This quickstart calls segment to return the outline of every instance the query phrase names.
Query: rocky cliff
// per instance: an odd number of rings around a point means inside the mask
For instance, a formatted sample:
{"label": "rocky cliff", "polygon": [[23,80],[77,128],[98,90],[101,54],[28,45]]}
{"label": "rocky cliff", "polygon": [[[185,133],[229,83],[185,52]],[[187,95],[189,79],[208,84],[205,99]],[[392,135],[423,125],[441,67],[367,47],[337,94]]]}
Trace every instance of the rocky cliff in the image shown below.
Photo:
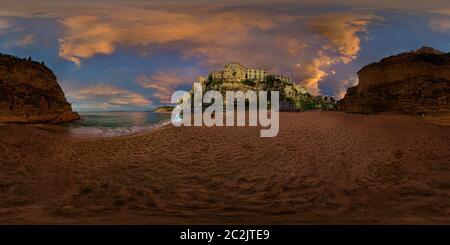
{"label": "rocky cliff", "polygon": [[349,88],[344,98],[338,102],[338,110],[352,112],[363,113],[386,112],[397,112],[411,114],[418,114],[450,112],[450,53],[444,53],[432,48],[424,47],[418,50],[389,57],[377,62],[364,67],[358,72],[359,82],[357,86]]}
{"label": "rocky cliff", "polygon": [[57,81],[56,77],[51,70],[43,64],[35,62],[30,59],[21,59],[7,55],[0,54],[0,122],[37,123],[62,123],[77,120],[80,118],[78,114],[72,111],[71,106],[66,100],[63,92]]}

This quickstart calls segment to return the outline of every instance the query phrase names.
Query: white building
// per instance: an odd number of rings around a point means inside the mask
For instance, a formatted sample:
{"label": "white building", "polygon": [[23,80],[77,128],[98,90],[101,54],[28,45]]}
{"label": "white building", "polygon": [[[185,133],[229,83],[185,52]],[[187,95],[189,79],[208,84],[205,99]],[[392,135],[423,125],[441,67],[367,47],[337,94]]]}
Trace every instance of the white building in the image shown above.
{"label": "white building", "polygon": [[290,84],[294,84],[291,78],[287,76],[281,75],[268,75],[267,71],[261,69],[247,68],[239,63],[237,62],[232,62],[225,65],[223,71],[218,71],[216,70],[211,72],[209,76],[213,79],[223,79],[228,82],[239,82],[243,81],[247,79],[261,82],[266,81],[269,76],[275,79],[279,80],[283,83]]}
{"label": "white building", "polygon": [[246,79],[252,80],[265,81],[267,77],[267,72],[265,70],[259,69],[254,69],[250,68],[246,70]]}

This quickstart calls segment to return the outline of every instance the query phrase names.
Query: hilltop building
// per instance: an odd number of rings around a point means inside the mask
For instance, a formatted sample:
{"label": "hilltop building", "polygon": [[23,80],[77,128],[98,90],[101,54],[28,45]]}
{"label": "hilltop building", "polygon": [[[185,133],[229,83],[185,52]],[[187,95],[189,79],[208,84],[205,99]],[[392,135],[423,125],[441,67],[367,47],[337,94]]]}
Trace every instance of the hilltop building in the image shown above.
{"label": "hilltop building", "polygon": [[260,69],[248,68],[242,65],[238,62],[232,62],[224,66],[224,70],[220,71],[214,70],[208,75],[213,79],[222,79],[228,82],[240,82],[244,80],[265,81],[267,77],[267,71]]}
{"label": "hilltop building", "polygon": [[259,69],[254,69],[250,68],[246,70],[246,79],[260,81],[265,81],[267,77],[267,72],[265,70]]}
{"label": "hilltop building", "polygon": [[247,68],[237,62],[233,62],[226,65],[225,66],[223,72],[223,79],[227,81],[231,81],[240,82],[244,80],[245,81]]}
{"label": "hilltop building", "polygon": [[210,73],[209,77],[213,79],[222,79],[227,82],[240,82],[244,80],[259,81],[265,81],[269,78],[279,80],[283,83],[288,83],[292,84],[293,82],[291,78],[287,76],[283,75],[269,75],[268,72],[262,69],[252,68],[248,68],[244,66],[238,62],[232,62],[225,65],[222,71],[215,70]]}
{"label": "hilltop building", "polygon": [[[262,69],[252,68],[248,68],[237,62],[232,62],[225,65],[223,70],[215,70],[211,72],[207,78],[201,76],[198,80],[203,86],[203,92],[210,90],[217,90],[222,92],[232,90],[236,91],[237,90],[246,91],[250,90],[257,91],[280,91],[280,110],[296,110],[319,109],[323,108],[323,99],[319,101],[318,98],[312,97],[306,89],[298,84],[294,84],[290,77],[280,74],[268,74],[268,72]],[[330,100],[325,103],[331,102],[335,102]]]}

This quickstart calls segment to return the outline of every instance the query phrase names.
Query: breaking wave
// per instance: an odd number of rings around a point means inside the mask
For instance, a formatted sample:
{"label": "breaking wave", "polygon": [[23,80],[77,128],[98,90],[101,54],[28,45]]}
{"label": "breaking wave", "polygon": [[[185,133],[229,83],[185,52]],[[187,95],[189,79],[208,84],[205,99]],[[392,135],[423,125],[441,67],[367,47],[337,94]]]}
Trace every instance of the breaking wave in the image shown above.
{"label": "breaking wave", "polygon": [[78,138],[102,137],[114,137],[135,134],[142,133],[162,127],[171,123],[169,120],[158,123],[145,126],[116,127],[75,127],[70,129],[71,135]]}

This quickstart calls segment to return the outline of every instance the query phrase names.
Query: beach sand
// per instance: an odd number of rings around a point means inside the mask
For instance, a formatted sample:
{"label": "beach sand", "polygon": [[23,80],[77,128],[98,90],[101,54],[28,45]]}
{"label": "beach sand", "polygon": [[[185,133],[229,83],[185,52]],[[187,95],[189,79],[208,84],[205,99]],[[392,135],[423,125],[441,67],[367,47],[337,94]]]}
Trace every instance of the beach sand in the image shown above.
{"label": "beach sand", "polygon": [[450,223],[450,127],[434,124],[416,117],[385,115],[360,115],[335,112],[306,112],[302,113],[280,113],[280,134],[273,138],[259,138],[260,129],[255,127],[178,127],[168,126],[148,133],[113,138],[79,139],[31,125],[0,125],[0,223],[72,223],[219,224],[250,223],[254,224],[353,223]]}

